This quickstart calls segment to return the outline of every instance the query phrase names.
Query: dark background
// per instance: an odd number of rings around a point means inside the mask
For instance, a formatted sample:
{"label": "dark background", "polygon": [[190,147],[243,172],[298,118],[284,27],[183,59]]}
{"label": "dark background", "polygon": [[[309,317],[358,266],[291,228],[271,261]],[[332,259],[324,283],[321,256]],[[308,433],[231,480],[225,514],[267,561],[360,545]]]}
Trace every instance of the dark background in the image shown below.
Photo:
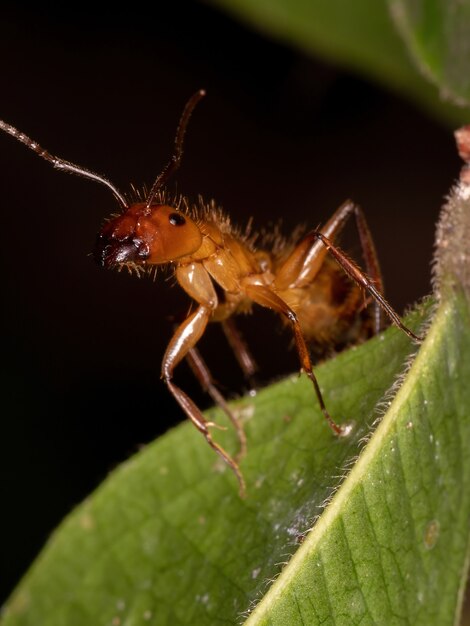
{"label": "dark background", "polygon": [[[194,200],[198,194],[217,200],[237,223],[245,224],[251,215],[257,228],[282,219],[286,233],[303,221],[313,227],[324,221],[344,199],[351,197],[364,207],[377,243],[389,299],[398,311],[428,293],[434,228],[441,201],[459,170],[451,131],[400,98],[332,66],[265,39],[203,4],[182,1],[158,6],[156,19],[135,3],[125,12],[92,13],[82,5],[47,13],[4,7],[0,24],[1,94],[0,117],[27,133],[53,153],[106,175],[125,193],[130,183],[150,185],[170,155],[177,122],[187,97],[204,86],[209,94],[197,109],[189,127],[183,165],[172,186]],[[118,208],[110,192],[92,182],[60,173],[5,134],[0,139],[0,191],[2,235],[2,409],[0,584],[1,599],[8,594],[63,516],[92,491],[114,466],[183,417],[158,379],[160,361],[171,333],[169,317],[184,310],[187,300],[167,283],[104,271],[88,256],[103,218]],[[266,381],[296,367],[294,356],[287,353],[288,340],[271,314],[257,314],[242,323]],[[227,394],[243,392],[243,382],[217,327],[208,331],[201,347],[217,378],[226,385]],[[208,405],[184,364],[178,372],[179,381],[203,407]]]}

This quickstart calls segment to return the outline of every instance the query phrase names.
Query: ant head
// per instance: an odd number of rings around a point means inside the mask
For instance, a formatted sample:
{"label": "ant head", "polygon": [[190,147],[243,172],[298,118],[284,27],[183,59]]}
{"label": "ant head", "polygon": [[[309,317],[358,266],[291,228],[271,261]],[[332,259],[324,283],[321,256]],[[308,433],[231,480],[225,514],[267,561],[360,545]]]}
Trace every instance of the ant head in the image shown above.
{"label": "ant head", "polygon": [[15,138],[51,164],[57,169],[87,178],[106,186],[114,194],[124,211],[122,215],[109,221],[99,233],[94,255],[98,262],[105,267],[127,263],[142,264],[161,264],[190,254],[198,249],[202,241],[202,236],[197,226],[189,217],[170,206],[162,204],[162,192],[168,180],[180,166],[183,150],[183,140],[190,117],[196,105],[205,95],[205,90],[199,90],[188,101],[183,111],[177,130],[173,155],[153,184],[145,201],[129,205],[126,199],[112,183],[102,176],[51,154],[32,139],[14,127],[0,120],[0,129]]}
{"label": "ant head", "polygon": [[202,235],[197,225],[188,215],[168,205],[158,204],[148,207],[144,201],[132,205],[121,215],[114,218],[107,222],[99,232],[94,252],[95,260],[102,266],[107,268],[130,263],[143,266],[167,263],[192,254],[198,250],[202,243]]}
{"label": "ant head", "polygon": [[179,167],[183,150],[183,139],[190,116],[195,106],[206,93],[202,89],[193,95],[186,104],[177,129],[174,152],[170,160],[155,181],[145,201],[128,206],[118,193],[114,192],[124,209],[123,214],[108,221],[98,235],[94,256],[98,263],[106,268],[123,264],[146,265],[164,264],[194,253],[202,244],[202,235],[194,221],[190,217],[173,207],[158,202],[162,194],[161,191],[168,180]]}

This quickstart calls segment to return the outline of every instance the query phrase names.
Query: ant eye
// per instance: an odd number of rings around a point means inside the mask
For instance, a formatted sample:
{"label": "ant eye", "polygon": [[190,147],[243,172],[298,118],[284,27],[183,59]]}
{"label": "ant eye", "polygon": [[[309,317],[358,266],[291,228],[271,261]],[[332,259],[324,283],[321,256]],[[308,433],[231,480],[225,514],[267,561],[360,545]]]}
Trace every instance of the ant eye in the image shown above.
{"label": "ant eye", "polygon": [[169,220],[170,224],[176,226],[180,226],[186,223],[186,221],[184,217],[181,213],[176,212],[171,214],[170,213]]}

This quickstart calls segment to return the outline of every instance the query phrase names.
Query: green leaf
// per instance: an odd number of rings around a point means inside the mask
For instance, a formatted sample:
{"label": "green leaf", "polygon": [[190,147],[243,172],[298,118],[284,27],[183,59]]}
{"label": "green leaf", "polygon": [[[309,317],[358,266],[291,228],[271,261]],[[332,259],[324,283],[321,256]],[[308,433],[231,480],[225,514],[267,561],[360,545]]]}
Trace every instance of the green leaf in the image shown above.
{"label": "green leaf", "polygon": [[443,96],[463,106],[470,104],[470,2],[466,0],[388,0],[394,18],[407,43],[417,65],[425,76],[429,77],[440,89]]}
{"label": "green leaf", "polygon": [[[461,295],[439,308],[425,344],[378,429],[342,487],[293,559],[252,616],[248,624],[370,624],[376,625],[403,624],[444,626],[457,623],[466,576],[470,511],[470,493],[467,486],[470,479],[469,445],[470,437],[470,395],[467,382],[470,378],[469,337],[470,316],[466,298]],[[457,375],[462,381],[456,384]]]}
{"label": "green leaf", "polygon": [[[211,2],[269,36],[283,41],[308,53],[323,57],[374,80],[405,95],[431,112],[454,123],[465,121],[468,114],[451,104],[442,101],[439,91],[418,73],[405,46],[395,28],[385,0],[277,0],[213,0]],[[470,30],[461,27],[462,42]],[[470,79],[459,70],[460,79],[466,81]],[[467,0],[462,3],[455,0],[449,4],[467,4]],[[461,71],[465,68],[462,55]],[[461,46],[461,52],[468,49]],[[441,0],[443,4],[448,0]]]}
{"label": "green leaf", "polygon": [[[240,500],[233,474],[220,466],[199,434],[188,424],[181,425],[121,466],[90,498],[74,511],[56,532],[11,599],[3,618],[4,625],[23,624],[62,626],[89,624],[212,624],[225,621],[232,623],[264,595],[269,582],[282,571],[282,563],[298,550],[299,543],[321,511],[344,469],[356,456],[375,416],[374,407],[402,370],[404,361],[415,348],[403,334],[392,328],[384,335],[321,366],[317,372],[333,414],[357,421],[352,437],[335,439],[317,409],[310,384],[304,378],[292,377],[236,404],[245,419],[250,451],[242,467],[249,488],[248,499]],[[425,451],[421,451],[417,480],[426,466]],[[414,442],[420,427],[418,423],[407,433]],[[445,528],[444,517],[430,516],[441,521],[441,533]],[[231,444],[227,433],[224,444]]]}

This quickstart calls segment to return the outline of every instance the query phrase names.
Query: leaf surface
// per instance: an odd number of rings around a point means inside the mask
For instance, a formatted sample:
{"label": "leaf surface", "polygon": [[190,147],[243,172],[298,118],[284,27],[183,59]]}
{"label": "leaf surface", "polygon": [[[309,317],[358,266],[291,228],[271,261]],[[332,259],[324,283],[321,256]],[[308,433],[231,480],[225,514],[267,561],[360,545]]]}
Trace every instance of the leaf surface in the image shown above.
{"label": "leaf surface", "polygon": [[470,436],[470,394],[467,382],[470,378],[470,317],[466,298],[462,294],[439,308],[425,343],[373,437],[330,505],[282,574],[249,620],[249,624],[292,624],[379,625],[402,624],[446,626],[457,623],[466,576],[470,520],[470,493],[467,487],[470,476],[469,448]]}
{"label": "leaf surface", "polygon": [[[88,500],[78,507],[56,531],[8,603],[2,622],[6,626],[18,625],[77,626],[84,624],[210,624],[235,623],[265,594],[271,580],[280,574],[283,565],[298,549],[305,532],[309,530],[344,473],[344,467],[353,461],[361,448],[360,440],[369,433],[377,403],[402,370],[404,361],[415,348],[403,334],[392,328],[384,335],[342,354],[316,369],[331,412],[341,421],[355,420],[355,428],[348,438],[335,438],[318,409],[309,380],[296,375],[235,403],[245,422],[250,450],[242,466],[248,487],[248,499],[240,500],[233,474],[220,465],[202,438],[188,422],[174,429],[119,467]],[[235,446],[230,430],[219,438],[229,449]],[[214,418],[223,423],[223,417],[214,411]]]}

